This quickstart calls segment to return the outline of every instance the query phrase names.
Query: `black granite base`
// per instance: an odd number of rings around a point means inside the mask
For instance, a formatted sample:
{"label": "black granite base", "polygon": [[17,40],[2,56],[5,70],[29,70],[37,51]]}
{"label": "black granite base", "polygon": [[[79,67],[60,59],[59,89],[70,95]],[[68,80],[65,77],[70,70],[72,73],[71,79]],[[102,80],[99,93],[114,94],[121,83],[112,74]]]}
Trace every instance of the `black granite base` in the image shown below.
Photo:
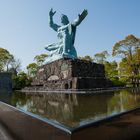
{"label": "black granite base", "polygon": [[2,72],[4,73],[0,73],[0,91],[12,91],[12,77],[11,73],[6,73]]}
{"label": "black granite base", "polygon": [[44,90],[70,89],[84,89],[103,88],[112,86],[112,83],[108,80],[105,78],[105,74],[104,65],[81,60],[77,59],[76,60],[68,59],[64,58],[66,59],[61,59],[51,63],[45,65],[40,68],[39,69],[32,83],[32,86],[35,87],[42,87],[42,90],[44,87]]}

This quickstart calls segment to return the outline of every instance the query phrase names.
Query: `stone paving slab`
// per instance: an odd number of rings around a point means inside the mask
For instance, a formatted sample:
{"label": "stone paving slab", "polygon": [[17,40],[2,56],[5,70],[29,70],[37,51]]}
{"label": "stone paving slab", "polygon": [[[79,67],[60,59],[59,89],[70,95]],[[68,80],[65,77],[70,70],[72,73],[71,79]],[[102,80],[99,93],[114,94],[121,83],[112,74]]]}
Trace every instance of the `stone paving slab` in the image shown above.
{"label": "stone paving slab", "polygon": [[14,140],[12,137],[0,123],[0,140]]}
{"label": "stone paving slab", "polygon": [[140,140],[140,109],[137,109],[128,113],[122,115],[105,121],[102,121],[93,125],[74,131],[70,134],[42,121],[17,110],[0,102],[0,123],[2,126],[0,125],[0,140],[52,140]]}
{"label": "stone paving slab", "polygon": [[72,140],[140,140],[140,109],[137,109],[133,111],[128,113],[109,120],[108,121],[100,122],[94,125],[84,129],[78,131],[73,133],[72,136]]}
{"label": "stone paving slab", "polygon": [[[11,107],[6,105],[1,102],[0,103],[0,124],[2,124],[10,135],[15,139],[13,140],[70,140],[70,134],[67,133],[44,122],[40,120],[25,114],[25,113],[19,111]],[[0,139],[0,140],[4,140],[5,139]],[[5,136],[3,135],[1,134],[1,136]]]}

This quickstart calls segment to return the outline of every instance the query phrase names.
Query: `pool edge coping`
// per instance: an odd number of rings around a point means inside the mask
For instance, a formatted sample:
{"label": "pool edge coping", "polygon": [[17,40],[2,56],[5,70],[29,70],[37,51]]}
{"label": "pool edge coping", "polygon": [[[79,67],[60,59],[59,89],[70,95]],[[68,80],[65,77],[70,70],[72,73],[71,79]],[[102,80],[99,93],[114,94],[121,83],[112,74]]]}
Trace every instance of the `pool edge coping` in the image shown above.
{"label": "pool edge coping", "polygon": [[140,110],[140,107],[137,107],[133,109],[131,109],[127,111],[122,112],[117,114],[112,115],[105,118],[101,118],[101,119],[95,121],[95,120],[80,126],[73,128],[69,127],[65,125],[56,123],[52,120],[45,118],[45,119],[35,114],[28,112],[24,112],[26,111],[17,108],[13,106],[8,104],[1,101],[0,100],[0,104],[6,105],[7,106],[19,112],[20,114],[20,112],[25,114],[26,115],[36,119],[40,121],[44,121],[42,122],[47,123],[52,126],[65,132],[71,135],[74,133],[87,128],[90,127],[98,125],[102,123],[109,122],[111,120],[121,116],[124,115],[131,113],[135,111]]}

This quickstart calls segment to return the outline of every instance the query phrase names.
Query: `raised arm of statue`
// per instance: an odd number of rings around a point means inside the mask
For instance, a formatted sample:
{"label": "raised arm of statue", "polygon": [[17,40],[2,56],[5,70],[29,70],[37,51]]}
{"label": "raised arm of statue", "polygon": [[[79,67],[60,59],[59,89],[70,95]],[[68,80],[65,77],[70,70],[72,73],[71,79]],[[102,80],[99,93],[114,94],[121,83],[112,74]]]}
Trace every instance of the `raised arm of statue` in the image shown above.
{"label": "raised arm of statue", "polygon": [[49,13],[49,25],[53,30],[57,31],[60,26],[54,23],[53,20],[53,16],[55,15],[56,11],[53,12],[53,11],[52,7]]}
{"label": "raised arm of statue", "polygon": [[84,9],[82,13],[78,15],[78,18],[74,20],[75,21],[71,24],[74,26],[78,26],[84,19],[87,15],[88,13],[88,11]]}

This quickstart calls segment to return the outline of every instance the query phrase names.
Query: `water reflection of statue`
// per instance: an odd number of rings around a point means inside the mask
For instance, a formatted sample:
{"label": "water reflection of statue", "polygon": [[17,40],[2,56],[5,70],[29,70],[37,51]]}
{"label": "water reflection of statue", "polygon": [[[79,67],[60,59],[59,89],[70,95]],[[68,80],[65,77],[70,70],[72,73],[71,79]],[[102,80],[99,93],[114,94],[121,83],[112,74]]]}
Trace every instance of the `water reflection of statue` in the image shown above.
{"label": "water reflection of statue", "polygon": [[58,39],[58,43],[54,43],[47,46],[44,48],[50,52],[50,55],[46,61],[47,63],[62,58],[67,57],[65,58],[70,58],[74,59],[77,58],[77,53],[74,46],[75,36],[76,32],[76,28],[84,19],[87,15],[88,14],[87,10],[84,10],[80,15],[79,13],[78,17],[74,22],[70,23],[68,17],[66,15],[62,15],[61,20],[62,26],[58,25],[53,22],[53,16],[54,16],[56,12],[55,10],[54,13],[52,8],[49,13],[49,23],[50,27],[58,33],[57,35]]}

